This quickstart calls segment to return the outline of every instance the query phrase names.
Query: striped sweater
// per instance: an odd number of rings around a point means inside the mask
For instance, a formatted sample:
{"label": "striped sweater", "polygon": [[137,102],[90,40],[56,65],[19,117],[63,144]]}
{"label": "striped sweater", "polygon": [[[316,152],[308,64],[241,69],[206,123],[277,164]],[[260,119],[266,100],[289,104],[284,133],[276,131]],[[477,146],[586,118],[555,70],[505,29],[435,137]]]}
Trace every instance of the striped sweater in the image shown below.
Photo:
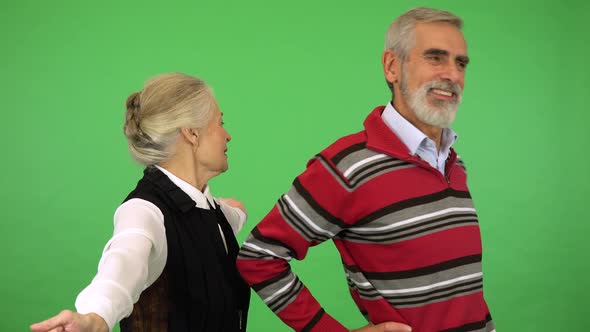
{"label": "striped sweater", "polygon": [[242,246],[237,262],[240,273],[264,301],[284,322],[297,331],[322,331],[335,332],[348,330],[323,310],[320,305],[291,270],[288,262],[293,258],[300,260],[304,258],[309,248],[331,238],[340,253],[351,294],[360,311],[373,323],[395,321],[410,325],[414,332],[447,331],[494,331],[493,323],[483,296],[481,260],[481,242],[477,217],[466,183],[466,172],[452,149],[447,163],[445,175],[413,155],[380,118],[384,107],[378,107],[365,119],[363,131],[341,138],[309,161],[306,170],[296,178],[288,193],[284,194],[266,217],[255,227]]}

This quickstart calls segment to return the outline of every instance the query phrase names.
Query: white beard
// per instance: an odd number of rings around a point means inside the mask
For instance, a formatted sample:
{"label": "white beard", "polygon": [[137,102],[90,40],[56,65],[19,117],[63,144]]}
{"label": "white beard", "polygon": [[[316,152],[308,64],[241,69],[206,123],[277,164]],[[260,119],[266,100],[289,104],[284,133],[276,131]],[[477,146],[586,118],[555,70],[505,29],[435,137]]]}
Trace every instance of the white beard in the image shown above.
{"label": "white beard", "polygon": [[[414,92],[409,91],[405,79],[409,78],[404,76],[405,69],[402,69],[400,80],[400,90],[403,97],[418,119],[424,123],[435,127],[444,128],[448,128],[454,120],[462,98],[462,89],[458,84],[445,81],[431,81],[426,83],[421,86]],[[427,96],[428,91],[434,88],[449,90],[455,94],[456,98],[450,101],[438,100],[434,100],[433,105],[428,101]]]}

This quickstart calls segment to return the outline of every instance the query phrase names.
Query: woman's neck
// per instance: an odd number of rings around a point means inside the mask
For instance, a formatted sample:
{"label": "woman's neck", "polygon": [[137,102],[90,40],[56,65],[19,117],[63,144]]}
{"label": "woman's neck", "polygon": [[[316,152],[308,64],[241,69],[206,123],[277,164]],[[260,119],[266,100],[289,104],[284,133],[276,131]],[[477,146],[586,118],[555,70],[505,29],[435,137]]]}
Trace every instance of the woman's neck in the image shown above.
{"label": "woman's neck", "polygon": [[176,158],[171,159],[158,165],[167,170],[182,180],[188,183],[203,193],[205,189],[210,178],[214,176],[203,170],[199,171],[198,169],[191,160],[187,160],[183,161]]}

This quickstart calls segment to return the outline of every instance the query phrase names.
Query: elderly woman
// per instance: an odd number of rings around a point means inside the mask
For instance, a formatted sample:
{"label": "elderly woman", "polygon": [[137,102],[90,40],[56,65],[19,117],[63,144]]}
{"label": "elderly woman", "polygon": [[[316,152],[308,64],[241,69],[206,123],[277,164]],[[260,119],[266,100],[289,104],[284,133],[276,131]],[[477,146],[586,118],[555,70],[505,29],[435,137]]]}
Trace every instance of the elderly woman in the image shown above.
{"label": "elderly woman", "polygon": [[95,279],[78,295],[76,302],[77,313],[66,310],[54,317],[31,326],[31,331],[108,331],[119,321],[122,331],[167,331],[174,332],[195,331],[222,332],[245,331],[250,291],[237,272],[235,263],[238,247],[235,236],[245,222],[246,216],[243,205],[235,200],[213,199],[207,184],[211,178],[228,170],[227,145],[231,137],[223,125],[222,114],[208,86],[200,79],[182,74],[167,74],[155,77],[147,81],[142,91],[131,94],[127,100],[126,120],[124,130],[132,156],[146,167],[143,177],[115,212],[113,237],[106,244]]}

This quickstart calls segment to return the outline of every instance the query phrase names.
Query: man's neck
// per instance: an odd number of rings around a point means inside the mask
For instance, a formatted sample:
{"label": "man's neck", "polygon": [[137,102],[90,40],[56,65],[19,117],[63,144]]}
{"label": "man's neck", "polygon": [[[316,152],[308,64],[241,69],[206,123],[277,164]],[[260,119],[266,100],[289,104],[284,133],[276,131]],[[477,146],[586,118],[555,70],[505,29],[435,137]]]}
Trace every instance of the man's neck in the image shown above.
{"label": "man's neck", "polygon": [[435,142],[437,151],[438,153],[440,150],[443,129],[438,127],[432,126],[424,123],[418,119],[413,111],[409,108],[407,104],[403,103],[396,104],[394,100],[392,103],[394,107],[402,117],[403,117],[409,122],[433,141]]}

